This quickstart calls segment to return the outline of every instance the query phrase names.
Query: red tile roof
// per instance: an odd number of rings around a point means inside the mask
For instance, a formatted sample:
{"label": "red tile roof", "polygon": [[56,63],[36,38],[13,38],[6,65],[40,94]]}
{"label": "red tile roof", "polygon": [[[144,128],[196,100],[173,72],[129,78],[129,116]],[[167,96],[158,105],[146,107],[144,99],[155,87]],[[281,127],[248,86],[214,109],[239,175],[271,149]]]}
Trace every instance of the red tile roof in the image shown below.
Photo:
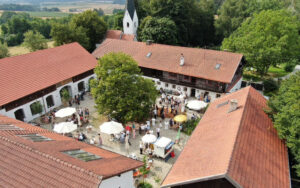
{"label": "red tile roof", "polygon": [[97,64],[97,62],[93,56],[77,43],[72,43],[49,49],[41,50],[28,54],[0,59],[0,106],[21,98],[43,89],[80,74],[93,69]]}
{"label": "red tile roof", "polygon": [[129,41],[134,41],[135,37],[134,35],[128,34],[123,34],[123,32],[119,30],[108,30],[106,34],[106,38],[113,39],[119,39]]}
{"label": "red tile roof", "polygon": [[[103,149],[60,135],[44,129],[27,124],[23,122],[0,115],[0,127],[4,124],[12,124],[24,130],[10,131],[0,130],[0,170],[0,187],[6,187],[9,185],[13,187],[69,187],[98,187],[102,179],[105,179],[137,168],[143,165],[143,163]],[[81,149],[102,157],[102,159],[86,162],[80,160],[66,155],[62,151],[70,150]],[[35,142],[22,138],[16,135],[30,134],[35,133],[53,139],[52,141],[40,142]]]}
{"label": "red tile roof", "polygon": [[[173,185],[183,185],[189,182],[200,182],[209,179],[224,177],[229,179],[244,188],[286,188],[290,187],[289,169],[288,160],[287,149],[283,141],[280,140],[270,118],[265,114],[263,109],[266,108],[266,99],[257,91],[251,87],[248,87],[220,98],[211,103],[205,114],[197,126],[176,162],[163,182],[162,186],[167,187]],[[238,109],[229,113],[228,112],[230,104],[225,104],[224,102],[232,99],[236,99],[239,105]],[[216,107],[222,103],[226,105]]]}
{"label": "red tile roof", "polygon": [[[113,52],[123,52],[132,56],[138,63],[140,67],[148,68],[181,74],[211,80],[227,83],[231,83],[231,82],[240,62],[242,59],[243,55],[229,52],[210,50],[195,48],[191,48],[158,44],[145,45],[147,44],[142,42],[107,39],[92,53],[97,59],[108,53]],[[179,65],[181,53],[183,53],[185,60],[185,64],[182,66]],[[215,69],[216,64],[221,64],[219,70]],[[150,52],[152,53],[149,59],[145,56]]]}

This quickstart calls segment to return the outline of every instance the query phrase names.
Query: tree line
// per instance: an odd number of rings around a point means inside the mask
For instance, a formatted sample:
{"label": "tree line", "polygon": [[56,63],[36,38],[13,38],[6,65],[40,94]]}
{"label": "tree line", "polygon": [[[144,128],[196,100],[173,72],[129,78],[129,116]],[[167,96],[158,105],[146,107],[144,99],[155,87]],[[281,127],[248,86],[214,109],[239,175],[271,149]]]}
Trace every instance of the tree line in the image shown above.
{"label": "tree line", "polygon": [[39,6],[35,5],[29,5],[13,4],[4,4],[0,5],[0,10],[9,11],[38,11],[55,12],[60,12],[60,9],[56,7],[49,8],[45,7],[41,8]]}

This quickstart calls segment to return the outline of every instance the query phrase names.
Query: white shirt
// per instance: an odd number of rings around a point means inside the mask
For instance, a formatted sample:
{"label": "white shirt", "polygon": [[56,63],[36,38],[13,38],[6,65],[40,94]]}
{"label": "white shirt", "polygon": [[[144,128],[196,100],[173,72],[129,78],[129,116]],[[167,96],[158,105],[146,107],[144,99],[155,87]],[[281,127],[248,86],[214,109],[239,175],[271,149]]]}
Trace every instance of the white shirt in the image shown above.
{"label": "white shirt", "polygon": [[160,128],[159,127],[155,130],[158,132],[160,132]]}

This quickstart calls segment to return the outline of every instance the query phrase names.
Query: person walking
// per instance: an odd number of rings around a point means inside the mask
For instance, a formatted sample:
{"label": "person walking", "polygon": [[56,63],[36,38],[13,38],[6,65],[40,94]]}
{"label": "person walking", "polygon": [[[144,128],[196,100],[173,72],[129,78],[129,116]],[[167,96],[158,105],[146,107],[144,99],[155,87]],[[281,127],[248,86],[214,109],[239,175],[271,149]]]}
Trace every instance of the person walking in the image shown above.
{"label": "person walking", "polygon": [[157,138],[161,137],[160,136],[160,128],[158,126],[156,129],[157,134]]}
{"label": "person walking", "polygon": [[125,147],[127,156],[129,156],[129,147],[130,143],[129,140],[129,136],[128,133],[125,137]]}

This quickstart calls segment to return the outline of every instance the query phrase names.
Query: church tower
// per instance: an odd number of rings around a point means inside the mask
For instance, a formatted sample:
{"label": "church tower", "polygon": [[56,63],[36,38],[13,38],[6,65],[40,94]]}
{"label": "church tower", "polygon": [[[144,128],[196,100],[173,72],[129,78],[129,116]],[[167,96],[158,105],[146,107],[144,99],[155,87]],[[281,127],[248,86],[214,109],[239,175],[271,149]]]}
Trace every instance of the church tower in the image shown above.
{"label": "church tower", "polygon": [[138,24],[138,20],[137,13],[135,7],[134,0],[126,0],[125,12],[123,20],[123,30],[124,34],[132,34],[136,36],[137,32]]}

